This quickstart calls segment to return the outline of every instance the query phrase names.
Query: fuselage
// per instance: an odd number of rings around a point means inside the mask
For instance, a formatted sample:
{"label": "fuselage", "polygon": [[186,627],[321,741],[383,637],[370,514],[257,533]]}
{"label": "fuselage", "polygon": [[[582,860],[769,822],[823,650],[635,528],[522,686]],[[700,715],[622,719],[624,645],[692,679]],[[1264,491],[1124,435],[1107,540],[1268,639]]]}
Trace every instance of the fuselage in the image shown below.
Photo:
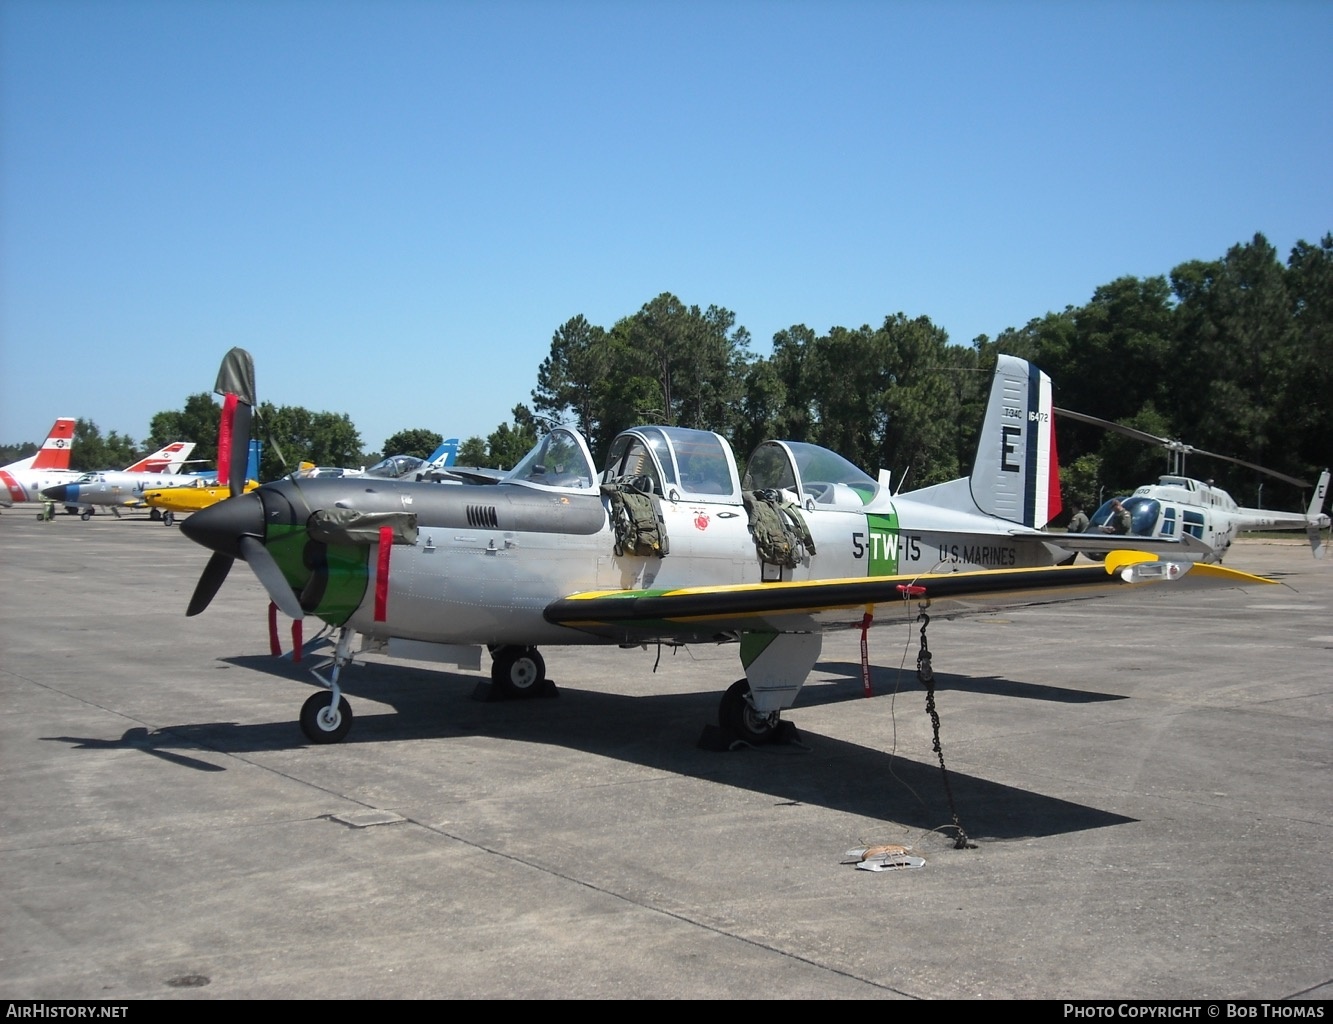
{"label": "fuselage", "polygon": [[[799,515],[810,536],[794,565],[777,565],[762,559],[751,530],[740,478],[728,447],[715,434],[646,427],[610,456],[613,464],[595,476],[580,438],[557,458],[491,486],[366,479],[282,480],[196,514],[182,526],[189,536],[227,554],[226,539],[243,533],[261,538],[308,613],[376,639],[390,636],[449,644],[599,643],[587,634],[547,622],[542,614],[555,600],[591,590],[636,590],[1052,565],[1065,556],[1045,535],[996,517],[893,496],[850,463],[816,446],[769,442],[746,469],[744,491],[766,492]],[[666,556],[618,553],[612,502],[601,483],[633,479],[652,496],[666,540]],[[416,539],[412,544],[337,543],[311,539],[311,513],[334,507],[368,514],[405,513],[415,517]]]}
{"label": "fuselage", "polygon": [[0,470],[0,503],[6,507],[25,502],[39,502],[43,500],[42,491],[47,488],[68,484],[78,479],[81,474],[76,471],[57,469],[25,468]]}
{"label": "fuselage", "polygon": [[[1227,491],[1206,482],[1179,476],[1162,476],[1157,484],[1140,486],[1131,497],[1120,499],[1131,516],[1130,536],[1172,540],[1191,536],[1211,549],[1214,561],[1222,557],[1240,532],[1268,530],[1327,529],[1328,517],[1319,513],[1328,477],[1322,477],[1317,496],[1306,514],[1240,507]],[[1092,516],[1090,530],[1094,531],[1109,519],[1111,504],[1109,500]]]}
{"label": "fuselage", "polygon": [[65,481],[43,488],[42,492],[45,497],[68,506],[135,506],[143,504],[143,495],[146,490],[185,487],[196,484],[196,478],[175,473],[113,471],[100,471],[81,474],[70,481]]}
{"label": "fuselage", "polygon": [[[196,480],[193,484],[189,484],[162,489],[145,489],[143,496],[144,504],[150,507],[175,513],[187,513],[194,512],[226,499],[229,495],[229,488],[207,484],[201,480]],[[259,486],[253,481],[248,481],[244,490],[248,492]]]}

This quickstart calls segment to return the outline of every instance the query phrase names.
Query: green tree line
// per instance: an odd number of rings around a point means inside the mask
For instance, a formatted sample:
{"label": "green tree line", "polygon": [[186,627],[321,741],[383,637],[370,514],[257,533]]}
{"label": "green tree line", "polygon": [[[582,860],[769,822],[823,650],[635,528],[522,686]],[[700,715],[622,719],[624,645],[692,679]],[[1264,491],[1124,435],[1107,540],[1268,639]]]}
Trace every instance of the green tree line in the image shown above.
{"label": "green tree line", "polygon": [[[729,438],[741,458],[767,436],[809,441],[834,449],[872,473],[884,466],[911,489],[967,474],[997,352],[1024,356],[1052,376],[1057,405],[1310,480],[1329,462],[1333,423],[1333,235],[1295,246],[1285,263],[1261,234],[1212,261],[1189,261],[1165,276],[1121,278],[1097,288],[1088,304],[1033,319],[1023,326],[957,346],[926,316],[888,315],[879,326],[833,327],[821,334],[802,324],[777,332],[769,358],[751,355],[748,334],[725,308],[688,306],[666,293],[607,329],[576,315],[556,330],[532,394],[533,408],[544,420],[572,423],[584,432],[599,458],[618,431],[635,422],[653,421],[713,429]],[[1168,470],[1166,451],[1073,421],[1057,421],[1065,498],[1096,502],[1111,493],[1126,493]],[[1245,503],[1290,506],[1309,497],[1260,473],[1195,454],[1185,471],[1217,479]]]}
{"label": "green tree line", "polygon": [[[883,466],[909,490],[967,474],[995,359],[999,351],[1027,358],[1052,376],[1057,405],[1311,480],[1330,460],[1333,408],[1333,235],[1295,245],[1285,261],[1259,234],[1213,261],[1187,261],[1163,276],[1119,278],[1096,289],[1088,302],[959,346],[926,316],[887,315],[879,325],[833,326],[822,334],[801,323],[777,332],[768,357],[752,353],[749,333],[726,307],[691,305],[666,292],[607,327],[575,315],[555,329],[529,398],[487,437],[470,437],[460,447],[460,465],[510,467],[554,424],[571,424],[584,433],[599,461],[619,430],[649,421],[713,430],[728,438],[740,459],[770,436],[814,442],[832,448],[872,473]],[[1056,422],[1065,498],[1094,503],[1111,493],[1124,493],[1168,470],[1165,451],[1074,421]],[[258,420],[267,443],[260,476],[270,480],[302,462],[349,466],[373,461],[348,415],[261,403]],[[195,440],[202,458],[216,450],[218,411],[210,394],[190,395],[183,409],[154,415],[143,446],[80,420],[75,464],[88,468],[125,464],[173,439]],[[1308,497],[1252,471],[1195,454],[1185,468],[1192,476],[1214,477],[1244,503],[1293,507]],[[384,439],[383,454],[429,454],[441,435],[415,427]]]}

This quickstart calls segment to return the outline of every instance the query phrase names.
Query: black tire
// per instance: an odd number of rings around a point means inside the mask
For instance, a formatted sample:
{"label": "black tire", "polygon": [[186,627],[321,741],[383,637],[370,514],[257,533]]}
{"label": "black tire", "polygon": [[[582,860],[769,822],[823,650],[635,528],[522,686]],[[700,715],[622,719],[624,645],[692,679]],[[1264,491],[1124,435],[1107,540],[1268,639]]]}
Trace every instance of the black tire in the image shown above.
{"label": "black tire", "polygon": [[493,661],[491,673],[492,681],[503,696],[510,698],[524,698],[536,696],[545,681],[545,667],[543,659],[535,647],[503,646],[492,652]]}
{"label": "black tire", "polygon": [[724,694],[719,705],[719,725],[725,731],[753,745],[768,743],[775,738],[780,718],[779,713],[762,714],[755,710],[751,700],[751,689],[747,679],[741,679],[733,683]]}
{"label": "black tire", "polygon": [[150,511],[150,521],[159,521],[163,516],[162,510],[154,507]]}
{"label": "black tire", "polygon": [[92,514],[93,514],[91,510],[86,510],[82,512],[81,511],[80,516],[81,520],[85,521],[89,520]]}
{"label": "black tire", "polygon": [[162,513],[160,517],[164,525],[168,527],[174,525],[175,517],[174,513],[168,510],[168,511]]}
{"label": "black tire", "polygon": [[345,698],[340,697],[337,708],[332,710],[330,695],[327,691],[318,691],[303,704],[299,719],[301,728],[309,741],[316,744],[330,744],[340,742],[351,728],[353,717],[350,706]]}

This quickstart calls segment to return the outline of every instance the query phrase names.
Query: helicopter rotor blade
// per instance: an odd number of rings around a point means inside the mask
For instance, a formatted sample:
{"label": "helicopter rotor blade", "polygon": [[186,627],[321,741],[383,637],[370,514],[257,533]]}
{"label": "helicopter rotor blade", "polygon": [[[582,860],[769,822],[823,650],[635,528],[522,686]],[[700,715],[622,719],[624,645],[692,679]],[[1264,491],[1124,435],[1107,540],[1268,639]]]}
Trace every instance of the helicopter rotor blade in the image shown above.
{"label": "helicopter rotor blade", "polygon": [[1089,415],[1061,408],[1054,408],[1054,412],[1057,416],[1061,416],[1104,428],[1147,443],[1170,446],[1174,443],[1169,440],[1137,429]]}
{"label": "helicopter rotor blade", "polygon": [[1312,485],[1307,481],[1300,480],[1243,460],[1195,448],[1190,448],[1191,453],[1226,461],[1240,465],[1301,488],[1308,488]]}
{"label": "helicopter rotor blade", "polygon": [[1171,451],[1191,455],[1200,455],[1237,464],[1298,487],[1307,488],[1312,486],[1309,482],[1300,480],[1244,460],[1196,448],[1183,442],[1151,434],[1142,430],[1067,409],[1054,408],[1055,415],[1101,427],[1146,443],[1161,445]]}

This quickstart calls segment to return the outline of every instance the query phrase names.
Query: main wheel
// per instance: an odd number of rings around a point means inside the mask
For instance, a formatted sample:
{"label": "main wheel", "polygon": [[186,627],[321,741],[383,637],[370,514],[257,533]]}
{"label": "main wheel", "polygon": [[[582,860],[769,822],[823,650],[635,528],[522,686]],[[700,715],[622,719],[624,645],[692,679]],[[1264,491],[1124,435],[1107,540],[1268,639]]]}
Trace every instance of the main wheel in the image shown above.
{"label": "main wheel", "polygon": [[775,736],[780,718],[780,712],[760,713],[754,708],[749,680],[741,679],[733,683],[724,694],[719,705],[719,724],[721,728],[752,744],[762,744],[771,741]]}
{"label": "main wheel", "polygon": [[545,667],[543,659],[535,647],[503,646],[492,653],[493,661],[491,674],[493,682],[504,696],[512,698],[532,697],[537,693],[545,679]]}
{"label": "main wheel", "polygon": [[91,509],[87,509],[80,513],[81,520],[85,521],[89,520],[93,513]]}
{"label": "main wheel", "polygon": [[329,691],[320,690],[307,699],[302,708],[299,721],[302,731],[313,744],[329,744],[341,741],[351,728],[353,717],[350,706],[345,698],[340,697],[337,708],[332,707]]}
{"label": "main wheel", "polygon": [[174,512],[168,510],[161,514],[161,520],[165,526],[169,527],[173,525],[175,520]]}

